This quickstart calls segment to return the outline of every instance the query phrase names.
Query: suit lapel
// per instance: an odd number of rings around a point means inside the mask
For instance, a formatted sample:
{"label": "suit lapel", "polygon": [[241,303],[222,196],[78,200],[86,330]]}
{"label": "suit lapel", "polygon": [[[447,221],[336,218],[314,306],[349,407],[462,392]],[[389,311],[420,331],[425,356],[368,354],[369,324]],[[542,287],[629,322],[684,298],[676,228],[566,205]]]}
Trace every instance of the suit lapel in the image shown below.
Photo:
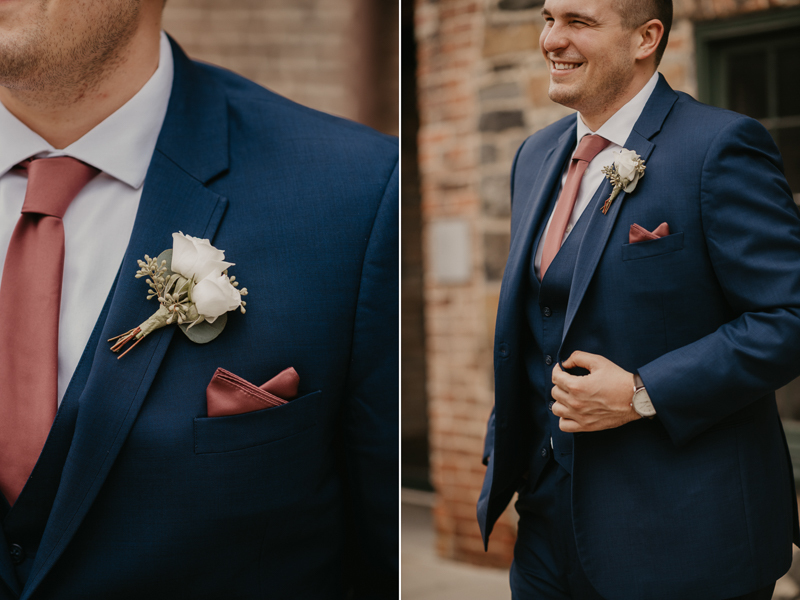
{"label": "suit lapel", "polygon": [[174,333],[174,325],[163,328],[151,334],[121,360],[111,352],[107,340],[138,325],[156,311],[157,303],[145,301],[147,289],[134,275],[144,255],[156,256],[163,250],[172,247],[171,233],[178,231],[212,240],[225,212],[228,200],[208,190],[204,184],[226,170],[228,153],[227,105],[224,93],[203,77],[203,72],[191,64],[179,48],[173,43],[175,73],[168,111],[147,175],[134,226],[99,342],[95,351],[92,368],[79,400],[79,410],[74,435],[63,472],[59,490],[22,598],[29,597],[63,551],[88,511],[131,429]]}
{"label": "suit lapel", "polygon": [[[519,321],[515,317],[523,307],[523,301],[526,295],[520,292],[525,284],[532,257],[533,241],[548,207],[549,201],[562,174],[564,164],[575,147],[576,123],[574,123],[560,136],[556,145],[550,149],[541,165],[538,175],[532,179],[534,183],[514,235],[504,276],[499,305],[500,309],[496,339],[506,341],[513,336]],[[510,325],[510,331],[505,330],[504,325]]]}
{"label": "suit lapel", "polygon": [[[611,194],[612,188],[608,179],[604,181],[587,209],[592,211],[586,232],[579,248],[574,271],[563,331],[562,340],[566,339],[568,332],[600,260],[622,206],[627,199],[624,191],[615,199],[606,215],[601,212],[600,205]],[[660,131],[664,121],[678,97],[666,82],[663,76],[659,75],[659,81],[628,139],[625,148],[636,152],[646,162],[656,145],[650,140]]]}

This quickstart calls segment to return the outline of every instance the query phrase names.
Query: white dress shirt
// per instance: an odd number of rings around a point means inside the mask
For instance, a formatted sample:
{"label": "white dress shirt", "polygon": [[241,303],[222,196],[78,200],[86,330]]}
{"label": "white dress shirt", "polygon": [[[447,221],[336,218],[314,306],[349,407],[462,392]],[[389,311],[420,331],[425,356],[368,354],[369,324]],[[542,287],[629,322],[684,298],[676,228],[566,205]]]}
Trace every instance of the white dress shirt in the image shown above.
{"label": "white dress shirt", "polygon": [[[11,235],[20,216],[28,178],[9,169],[30,157],[70,156],[92,165],[101,171],[73,200],[63,219],[65,234],[65,261],[60,314],[58,356],[58,398],[59,406],[113,283],[130,239],[146,173],[165,117],[173,80],[173,57],[167,36],[161,32],[159,68],[133,98],[77,141],[62,150],[56,149],[16,118],[0,102],[0,276],[6,260],[14,260],[7,253]],[[133,277],[135,273],[123,273],[121,277]],[[156,255],[164,248],[154,248],[152,252]],[[142,287],[143,300],[148,289]]]}
{"label": "white dress shirt", "polygon": [[[573,155],[581,139],[586,135],[596,134],[612,142],[590,162],[582,179],[574,208],[566,229],[562,245],[590,202],[605,178],[601,168],[612,164],[615,153],[620,151],[624,146],[653,91],[658,81],[657,71],[635,97],[633,98],[602,125],[597,132],[592,132],[579,115],[577,119],[577,132]],[[545,237],[553,217],[553,210],[547,224],[545,232],[537,247],[534,262],[535,274],[539,277]],[[567,175],[566,167],[560,184],[563,190]]]}

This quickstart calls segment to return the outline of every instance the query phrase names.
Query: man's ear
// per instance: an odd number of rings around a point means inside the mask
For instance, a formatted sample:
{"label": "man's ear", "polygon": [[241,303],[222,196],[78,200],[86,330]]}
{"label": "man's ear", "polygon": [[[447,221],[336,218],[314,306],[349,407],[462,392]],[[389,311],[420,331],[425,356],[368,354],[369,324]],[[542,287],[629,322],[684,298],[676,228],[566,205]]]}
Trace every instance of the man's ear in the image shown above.
{"label": "man's ear", "polygon": [[636,60],[645,61],[654,55],[659,45],[664,34],[664,27],[660,20],[653,19],[638,27],[636,31],[636,38],[638,45],[635,56]]}

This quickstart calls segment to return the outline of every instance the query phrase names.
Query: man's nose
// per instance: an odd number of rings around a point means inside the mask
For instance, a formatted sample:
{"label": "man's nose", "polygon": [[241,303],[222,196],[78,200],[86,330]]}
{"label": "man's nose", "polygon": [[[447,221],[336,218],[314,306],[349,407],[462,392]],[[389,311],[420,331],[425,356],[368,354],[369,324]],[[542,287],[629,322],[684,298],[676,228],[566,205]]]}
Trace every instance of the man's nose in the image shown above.
{"label": "man's nose", "polygon": [[543,50],[547,52],[552,52],[565,49],[570,43],[566,28],[554,22],[553,24],[545,28],[542,33],[540,40],[540,44]]}

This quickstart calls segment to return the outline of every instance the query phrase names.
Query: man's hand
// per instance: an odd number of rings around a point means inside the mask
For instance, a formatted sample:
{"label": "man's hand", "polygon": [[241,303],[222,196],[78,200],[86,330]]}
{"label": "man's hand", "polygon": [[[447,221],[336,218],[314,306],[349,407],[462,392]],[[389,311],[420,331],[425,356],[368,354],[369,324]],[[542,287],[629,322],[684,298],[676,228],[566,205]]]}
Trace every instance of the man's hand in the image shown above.
{"label": "man's hand", "polygon": [[568,433],[595,431],[615,428],[642,417],[631,406],[634,387],[633,375],[602,356],[583,352],[576,350],[563,364],[565,370],[580,366],[590,372],[586,376],[575,376],[565,372],[558,364],[554,367],[552,377],[553,384],[552,395],[555,401],[551,411],[560,418],[559,428]]}

